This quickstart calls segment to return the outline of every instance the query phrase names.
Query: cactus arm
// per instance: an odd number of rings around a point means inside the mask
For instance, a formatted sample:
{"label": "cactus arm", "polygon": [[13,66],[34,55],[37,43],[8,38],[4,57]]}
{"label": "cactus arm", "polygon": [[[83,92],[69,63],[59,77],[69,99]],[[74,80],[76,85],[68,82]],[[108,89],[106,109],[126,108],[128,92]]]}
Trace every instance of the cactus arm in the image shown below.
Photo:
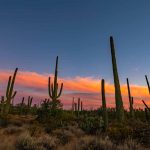
{"label": "cactus arm", "polygon": [[18,91],[15,91],[12,96],[11,99],[12,99],[16,96],[17,92]]}
{"label": "cactus arm", "polygon": [[143,103],[150,112],[150,109],[147,104],[146,104],[144,100],[142,100]]}
{"label": "cactus arm", "polygon": [[48,92],[51,99],[52,97],[51,84],[51,78],[49,76],[48,83]]}
{"label": "cactus arm", "polygon": [[13,76],[10,88],[10,92],[9,90],[10,94],[11,96],[12,94],[14,85],[16,77],[16,76],[18,69],[19,68],[16,68]]}
{"label": "cactus arm", "polygon": [[58,98],[59,98],[62,92],[63,88],[63,83],[61,83],[61,86],[60,91],[57,97]]}
{"label": "cactus arm", "polygon": [[6,97],[8,98],[9,97],[9,93],[11,82],[11,76],[9,76],[7,88],[6,93]]}
{"label": "cactus arm", "polygon": [[53,98],[55,99],[54,87],[52,83],[51,85],[51,93]]}

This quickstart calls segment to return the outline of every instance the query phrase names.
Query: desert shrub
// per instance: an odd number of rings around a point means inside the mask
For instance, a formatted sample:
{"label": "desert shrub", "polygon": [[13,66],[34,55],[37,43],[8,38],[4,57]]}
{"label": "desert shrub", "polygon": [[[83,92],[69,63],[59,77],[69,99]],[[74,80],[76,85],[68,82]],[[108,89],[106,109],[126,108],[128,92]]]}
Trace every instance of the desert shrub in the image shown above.
{"label": "desert shrub", "polygon": [[65,144],[69,143],[69,142],[74,136],[75,135],[71,132],[67,130],[62,129],[58,129],[54,131],[53,130],[53,134],[59,139],[59,143],[64,145]]}
{"label": "desert shrub", "polygon": [[55,105],[56,105],[55,109],[53,109],[54,102],[52,101],[46,100],[45,99],[41,105],[41,108],[37,110],[37,120],[43,123],[46,123],[53,118],[53,119],[56,118],[54,119],[60,118],[60,117],[62,114],[61,104],[59,100],[57,100]]}
{"label": "desert shrub", "polygon": [[61,118],[60,119],[65,122],[69,122],[70,124],[70,122],[75,120],[76,118],[75,114],[69,111],[62,111],[61,116]]}
{"label": "desert shrub", "polygon": [[131,138],[133,134],[133,129],[129,126],[121,124],[116,124],[114,125],[109,127],[108,130],[108,134],[110,138],[114,141],[118,142],[119,141],[123,141],[128,138]]}
{"label": "desert shrub", "polygon": [[88,150],[86,149],[91,150],[116,150],[116,145],[113,144],[108,138],[104,138],[104,139],[93,136],[86,136],[82,138],[75,144],[75,148],[73,149],[78,150]]}
{"label": "desert shrub", "polygon": [[94,134],[97,132],[98,132],[102,131],[103,127],[103,121],[101,117],[95,117],[97,116],[93,117],[91,116],[89,117],[88,116],[84,117],[84,118],[80,123],[79,125],[81,129],[87,133]]}
{"label": "desert shrub", "polygon": [[16,149],[19,150],[35,150],[36,149],[36,145],[34,141],[30,135],[26,133],[25,133],[21,135],[17,138],[16,143]]}
{"label": "desert shrub", "polygon": [[30,125],[28,129],[30,136],[35,136],[35,135],[38,131],[38,127],[35,125]]}
{"label": "desert shrub", "polygon": [[0,127],[7,127],[8,123],[8,120],[2,116],[0,116]]}
{"label": "desert shrub", "polygon": [[74,134],[75,136],[80,137],[84,135],[84,131],[81,129],[77,127],[79,126],[68,126],[67,129],[68,130]]}
{"label": "desert shrub", "polygon": [[19,133],[22,131],[22,128],[21,128],[14,126],[8,126],[8,127],[4,129],[3,133],[9,135]]}
{"label": "desert shrub", "polygon": [[128,140],[125,140],[124,144],[120,145],[122,144],[119,145],[117,149],[120,150],[146,150],[146,148],[143,148],[140,144],[135,141],[131,139],[126,139]]}
{"label": "desert shrub", "polygon": [[58,139],[57,138],[46,135],[42,136],[41,137],[37,139],[36,143],[37,147],[40,147],[40,149],[47,150],[52,150],[56,148],[58,143]]}
{"label": "desert shrub", "polygon": [[62,121],[60,120],[62,119],[54,118],[51,117],[44,125],[44,129],[46,133],[50,133],[54,130],[58,128],[60,128],[64,126]]}
{"label": "desert shrub", "polygon": [[72,150],[149,150],[144,148],[141,145],[131,139],[126,140],[124,143],[118,143],[116,144],[111,141],[107,136],[103,138],[102,137],[90,136],[86,136],[82,138],[76,142],[77,143],[72,144],[72,147],[70,146]]}

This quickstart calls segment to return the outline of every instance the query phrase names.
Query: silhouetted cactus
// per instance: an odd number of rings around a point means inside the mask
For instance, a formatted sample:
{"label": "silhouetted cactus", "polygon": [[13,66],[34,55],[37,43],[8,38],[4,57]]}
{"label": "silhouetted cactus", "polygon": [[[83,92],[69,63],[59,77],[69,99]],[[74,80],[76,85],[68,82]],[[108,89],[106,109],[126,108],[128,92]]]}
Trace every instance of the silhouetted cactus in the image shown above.
{"label": "silhouetted cactus", "polygon": [[101,81],[101,88],[102,102],[102,109],[103,113],[102,111],[103,115],[104,126],[105,132],[107,130],[108,124],[108,116],[106,104],[105,93],[105,81],[103,78]]}
{"label": "silhouetted cactus", "polygon": [[21,105],[24,105],[24,100],[25,98],[23,96],[21,103]]}
{"label": "silhouetted cactus", "polygon": [[150,87],[147,75],[145,75],[145,77],[147,84],[149,93],[150,95]]}
{"label": "silhouetted cactus", "polygon": [[83,102],[81,100],[81,111],[83,111]]}
{"label": "silhouetted cactus", "polygon": [[118,73],[117,69],[117,65],[115,53],[115,50],[113,38],[111,35],[110,40],[111,53],[112,61],[113,72],[114,80],[115,92],[116,108],[116,113],[118,121],[121,122],[124,120],[124,110],[123,103],[122,99],[120,86]]}
{"label": "silhouetted cactus", "polygon": [[80,98],[78,98],[78,111],[80,111]]}
{"label": "silhouetted cactus", "polygon": [[133,103],[133,97],[131,97],[130,86],[128,78],[126,79],[127,81],[128,94],[130,107],[129,110],[130,108],[130,114],[131,118],[134,118],[134,114]]}
{"label": "silhouetted cactus", "polygon": [[4,103],[4,105],[3,112],[1,112],[3,117],[7,117],[7,115],[8,115],[11,103],[11,101],[15,96],[17,92],[18,91],[13,91],[14,86],[17,72],[18,70],[18,68],[16,68],[14,73],[12,78],[12,76],[9,77],[9,78],[7,86],[6,95],[6,99]]}
{"label": "silhouetted cactus", "polygon": [[77,103],[74,103],[75,111],[77,111]]}
{"label": "silhouetted cactus", "polygon": [[74,98],[73,96],[72,105],[72,111],[74,111]]}
{"label": "silhouetted cactus", "polygon": [[146,108],[150,111],[150,109],[147,104],[146,104],[144,100],[142,100],[142,101]]}
{"label": "silhouetted cactus", "polygon": [[55,106],[55,100],[56,102],[61,95],[63,87],[63,83],[61,83],[61,86],[59,92],[58,91],[58,84],[57,80],[58,76],[58,55],[56,59],[56,65],[55,70],[54,81],[52,85],[51,83],[51,79],[49,76],[48,87],[48,92],[50,97],[54,103],[53,109],[54,108],[55,110],[57,106]]}
{"label": "silhouetted cactus", "polygon": [[27,103],[28,108],[31,108],[33,97],[30,97],[29,95],[28,100],[28,105]]}

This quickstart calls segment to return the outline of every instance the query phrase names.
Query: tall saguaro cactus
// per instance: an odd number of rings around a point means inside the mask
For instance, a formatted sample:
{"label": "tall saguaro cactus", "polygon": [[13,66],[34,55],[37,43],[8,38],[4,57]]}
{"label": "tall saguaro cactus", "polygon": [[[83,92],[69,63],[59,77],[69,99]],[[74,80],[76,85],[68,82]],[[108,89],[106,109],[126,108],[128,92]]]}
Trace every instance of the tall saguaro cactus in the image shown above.
{"label": "tall saguaro cactus", "polygon": [[12,78],[12,76],[9,77],[9,78],[7,86],[6,95],[6,99],[4,103],[5,103],[4,106],[4,108],[2,114],[2,116],[3,114],[6,118],[9,112],[11,101],[15,96],[17,92],[17,91],[12,90],[14,89],[14,87],[16,76],[18,69],[19,68],[16,68],[14,73]]}
{"label": "tall saguaro cactus", "polygon": [[[56,59],[55,73],[54,77],[54,81],[51,85],[51,79],[49,76],[48,87],[48,92],[50,97],[54,103],[56,102],[61,95],[62,93],[63,87],[63,83],[61,83],[61,86],[59,91],[58,88],[58,84],[57,80],[58,76],[58,55]],[[55,108],[56,106],[55,107],[56,103],[53,107]]]}
{"label": "tall saguaro cactus", "polygon": [[103,115],[104,125],[104,129],[107,130],[108,124],[108,116],[106,104],[105,93],[105,81],[103,78],[101,81],[101,88],[102,102],[102,107]]}
{"label": "tall saguaro cactus", "polygon": [[133,103],[133,97],[131,97],[130,86],[128,78],[126,79],[127,81],[128,94],[130,107],[130,114],[131,118],[134,118],[134,114]]}
{"label": "tall saguaro cactus", "polygon": [[111,35],[110,40],[111,53],[112,61],[113,73],[114,79],[115,93],[116,109],[116,113],[118,121],[121,122],[124,120],[124,110],[122,98],[120,86],[119,78],[118,74],[117,65],[115,53],[115,48],[113,38]]}

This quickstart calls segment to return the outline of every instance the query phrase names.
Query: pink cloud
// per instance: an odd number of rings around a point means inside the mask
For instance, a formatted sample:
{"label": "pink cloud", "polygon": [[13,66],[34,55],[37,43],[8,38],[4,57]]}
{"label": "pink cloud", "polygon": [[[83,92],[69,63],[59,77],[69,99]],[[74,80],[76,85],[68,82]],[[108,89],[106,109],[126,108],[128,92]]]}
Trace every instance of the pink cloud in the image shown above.
{"label": "pink cloud", "polygon": [[[100,84],[100,80],[92,77],[81,77],[77,76],[79,77],[69,78],[59,78],[59,83],[63,82],[64,83],[64,87],[63,94],[61,98],[62,102],[68,107],[71,106],[72,101],[72,97],[78,98],[79,97],[83,100],[84,106],[90,108],[95,108],[100,107],[101,103]],[[40,100],[48,97],[47,87],[49,74],[45,73],[46,74],[40,74],[35,72],[23,71],[19,71],[17,75],[16,83],[14,88],[18,91],[17,95],[17,99],[21,98],[24,95],[33,95],[35,100],[40,101]],[[147,103],[149,105],[150,105],[149,94],[147,88],[148,87],[136,85],[131,85],[131,91],[133,98],[134,96],[135,107],[143,107],[143,105],[141,101],[143,98]],[[108,106],[112,106],[113,107],[115,106],[114,93],[114,85],[107,82],[106,83],[105,85],[107,102]],[[8,77],[14,72],[10,71],[1,70],[0,73],[0,83],[1,95],[3,94],[4,96],[4,91],[5,91],[8,78]],[[128,108],[128,94],[126,85],[121,85],[121,90],[125,107]],[[53,76],[52,73],[50,76],[54,77]]]}

